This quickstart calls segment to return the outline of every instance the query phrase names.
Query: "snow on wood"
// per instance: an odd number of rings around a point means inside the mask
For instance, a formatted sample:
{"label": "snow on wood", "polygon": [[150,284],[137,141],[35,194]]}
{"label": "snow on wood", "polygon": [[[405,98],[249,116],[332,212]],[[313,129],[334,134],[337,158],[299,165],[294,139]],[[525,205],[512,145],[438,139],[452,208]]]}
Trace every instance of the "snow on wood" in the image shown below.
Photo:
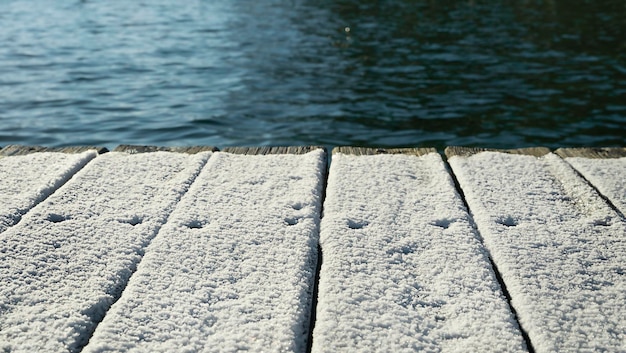
{"label": "snow on wood", "polygon": [[481,152],[469,157],[448,152],[450,163],[463,191],[479,230],[512,298],[512,305],[517,311],[522,328],[527,331],[536,352],[591,351],[626,351],[626,327],[623,322],[626,315],[626,227],[623,221],[567,163],[552,153],[540,157],[493,152]]}
{"label": "snow on wood", "polygon": [[329,177],[320,240],[323,256],[319,285],[316,325],[313,334],[313,352],[340,352],[344,351],[373,352],[423,351],[436,352],[521,352],[526,350],[522,337],[490,264],[487,254],[471,224],[469,216],[439,155],[433,152],[412,149],[404,151],[357,151],[358,156],[341,153],[343,149],[334,151]]}
{"label": "snow on wood", "polygon": [[[137,155],[113,152],[98,157],[81,170],[66,184],[24,216],[20,223],[6,230],[0,237],[0,337],[0,351],[21,352],[78,352],[87,342],[93,331],[110,306],[120,295],[147,246],[211,154],[190,155],[160,152]],[[37,159],[43,155],[32,155]],[[15,157],[4,157],[3,161]]]}
{"label": "snow on wood", "polygon": [[237,150],[240,154],[216,152],[147,250],[146,254],[119,301],[112,307],[83,352],[131,351],[136,352],[229,352],[245,350],[256,352],[304,352],[306,348],[316,265],[322,190],[326,165],[326,154],[318,149],[306,154],[274,154],[259,150],[262,155],[247,155],[254,151]]}
{"label": "snow on wood", "polygon": [[[75,154],[44,152],[7,156],[0,158],[0,233],[18,222],[27,211],[46,198],[74,175],[80,169],[97,155],[96,151],[87,151]],[[6,147],[7,152],[16,150]]]}
{"label": "snow on wood", "polygon": [[610,148],[594,149],[586,148],[584,149],[560,149],[555,152],[560,155],[579,172],[620,210],[622,214],[626,214],[626,148]]}

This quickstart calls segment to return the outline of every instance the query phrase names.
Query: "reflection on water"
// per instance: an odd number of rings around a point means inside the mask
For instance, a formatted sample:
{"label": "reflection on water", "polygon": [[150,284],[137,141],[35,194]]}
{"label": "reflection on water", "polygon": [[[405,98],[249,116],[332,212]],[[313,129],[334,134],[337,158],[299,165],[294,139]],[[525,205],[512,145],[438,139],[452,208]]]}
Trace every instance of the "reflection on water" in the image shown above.
{"label": "reflection on water", "polygon": [[96,144],[112,147],[124,143],[168,145],[212,144],[217,146],[303,144],[386,146],[431,146],[460,145],[505,147],[544,145],[551,147],[624,145],[626,118],[626,4],[622,1],[553,1],[301,0],[225,0],[177,2],[164,0],[146,1],[14,1],[0,3],[0,92],[0,144],[18,143],[51,145]]}

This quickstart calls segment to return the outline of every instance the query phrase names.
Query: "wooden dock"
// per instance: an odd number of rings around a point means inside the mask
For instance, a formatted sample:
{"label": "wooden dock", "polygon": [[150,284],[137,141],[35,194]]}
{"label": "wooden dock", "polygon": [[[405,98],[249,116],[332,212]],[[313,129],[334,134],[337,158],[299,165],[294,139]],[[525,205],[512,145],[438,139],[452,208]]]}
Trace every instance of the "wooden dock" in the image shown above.
{"label": "wooden dock", "polygon": [[266,147],[244,148],[120,146],[113,151],[95,147],[50,148],[27,146],[8,146],[0,150],[0,352],[12,352],[576,352],[626,352],[626,148],[492,150],[449,146],[443,156],[434,149],[380,149],[341,147],[332,150],[332,163],[322,147]]}

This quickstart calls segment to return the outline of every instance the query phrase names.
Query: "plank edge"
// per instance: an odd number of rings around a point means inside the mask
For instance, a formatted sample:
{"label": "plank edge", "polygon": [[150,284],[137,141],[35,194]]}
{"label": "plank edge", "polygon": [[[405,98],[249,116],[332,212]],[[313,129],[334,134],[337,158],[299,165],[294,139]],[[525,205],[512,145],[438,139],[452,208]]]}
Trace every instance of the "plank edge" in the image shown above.
{"label": "plank edge", "polygon": [[262,155],[285,154],[303,154],[320,149],[324,151],[325,155],[327,153],[326,148],[321,146],[271,146],[249,147],[240,147],[234,146],[232,147],[224,147],[221,151],[226,153],[246,155]]}
{"label": "plank edge", "polygon": [[354,155],[360,156],[361,155],[370,155],[393,154],[399,154],[421,156],[426,155],[432,153],[437,153],[437,150],[434,148],[371,148],[365,147],[343,146],[340,146],[333,148],[332,153],[333,155],[341,153],[341,154]]}
{"label": "plank edge", "polygon": [[166,147],[162,146],[142,145],[120,145],[113,150],[115,152],[123,152],[131,154],[146,153],[156,152],[161,151],[178,153],[195,154],[201,152],[208,152],[206,151],[215,152],[219,150],[216,147],[212,146],[190,146],[186,147],[178,146]]}
{"label": "plank edge", "polygon": [[473,147],[451,146],[446,147],[444,152],[447,158],[450,158],[454,156],[464,157],[468,157],[482,152],[496,152],[512,154],[524,155],[528,155],[537,157],[541,157],[550,153],[551,153],[551,149],[544,147],[533,147],[513,149],[501,149],[485,148]]}
{"label": "plank edge", "polygon": [[110,151],[105,147],[93,146],[78,146],[56,147],[48,147],[32,145],[8,145],[0,150],[0,156],[10,156],[27,155],[32,153],[45,152],[52,152],[72,154],[73,153],[81,153],[86,151],[95,150],[99,154],[103,154]]}
{"label": "plank edge", "polygon": [[594,159],[609,159],[626,157],[626,147],[585,147],[581,148],[559,148],[554,152],[562,158],[576,157],[580,157]]}

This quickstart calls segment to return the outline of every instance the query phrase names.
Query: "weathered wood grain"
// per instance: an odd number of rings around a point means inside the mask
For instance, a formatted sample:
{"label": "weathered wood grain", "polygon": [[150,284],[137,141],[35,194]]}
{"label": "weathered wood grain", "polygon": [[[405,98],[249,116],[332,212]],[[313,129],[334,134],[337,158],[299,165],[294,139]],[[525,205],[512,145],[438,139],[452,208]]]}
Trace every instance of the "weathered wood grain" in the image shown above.
{"label": "weathered wood grain", "polygon": [[221,151],[233,154],[254,155],[284,154],[305,154],[312,151],[319,149],[325,149],[324,147],[318,146],[264,146],[260,147],[226,147]]}
{"label": "weathered wood grain", "polygon": [[372,148],[362,147],[344,146],[334,147],[332,154],[339,153],[353,155],[367,155],[390,154],[402,154],[420,156],[425,155],[431,153],[437,153],[436,149],[432,148]]}
{"label": "weathered wood grain", "polygon": [[195,154],[201,152],[208,152],[206,151],[214,152],[218,150],[216,147],[210,146],[173,146],[169,147],[163,146],[132,145],[131,145],[120,145],[113,150],[116,152],[125,152],[130,154],[145,153],[161,151],[191,154]]}
{"label": "weathered wood grain", "polygon": [[445,148],[445,155],[449,158],[453,156],[457,156],[466,157],[482,152],[488,151],[495,152],[500,152],[512,154],[525,155],[529,155],[539,157],[541,157],[551,152],[549,148],[541,147],[534,147],[514,149],[494,149],[486,148],[468,147],[450,146]]}
{"label": "weathered wood grain", "polygon": [[79,153],[84,152],[90,150],[94,150],[101,154],[108,152],[108,149],[105,147],[91,146],[78,146],[56,147],[33,146],[19,145],[6,145],[0,152],[0,156],[5,156],[26,155],[31,153],[42,152],[50,152],[73,153]]}
{"label": "weathered wood grain", "polygon": [[563,158],[572,157],[597,158],[595,159],[612,158],[617,158],[626,157],[626,147],[612,147],[608,148],[604,148],[560,148],[555,151],[556,154]]}

